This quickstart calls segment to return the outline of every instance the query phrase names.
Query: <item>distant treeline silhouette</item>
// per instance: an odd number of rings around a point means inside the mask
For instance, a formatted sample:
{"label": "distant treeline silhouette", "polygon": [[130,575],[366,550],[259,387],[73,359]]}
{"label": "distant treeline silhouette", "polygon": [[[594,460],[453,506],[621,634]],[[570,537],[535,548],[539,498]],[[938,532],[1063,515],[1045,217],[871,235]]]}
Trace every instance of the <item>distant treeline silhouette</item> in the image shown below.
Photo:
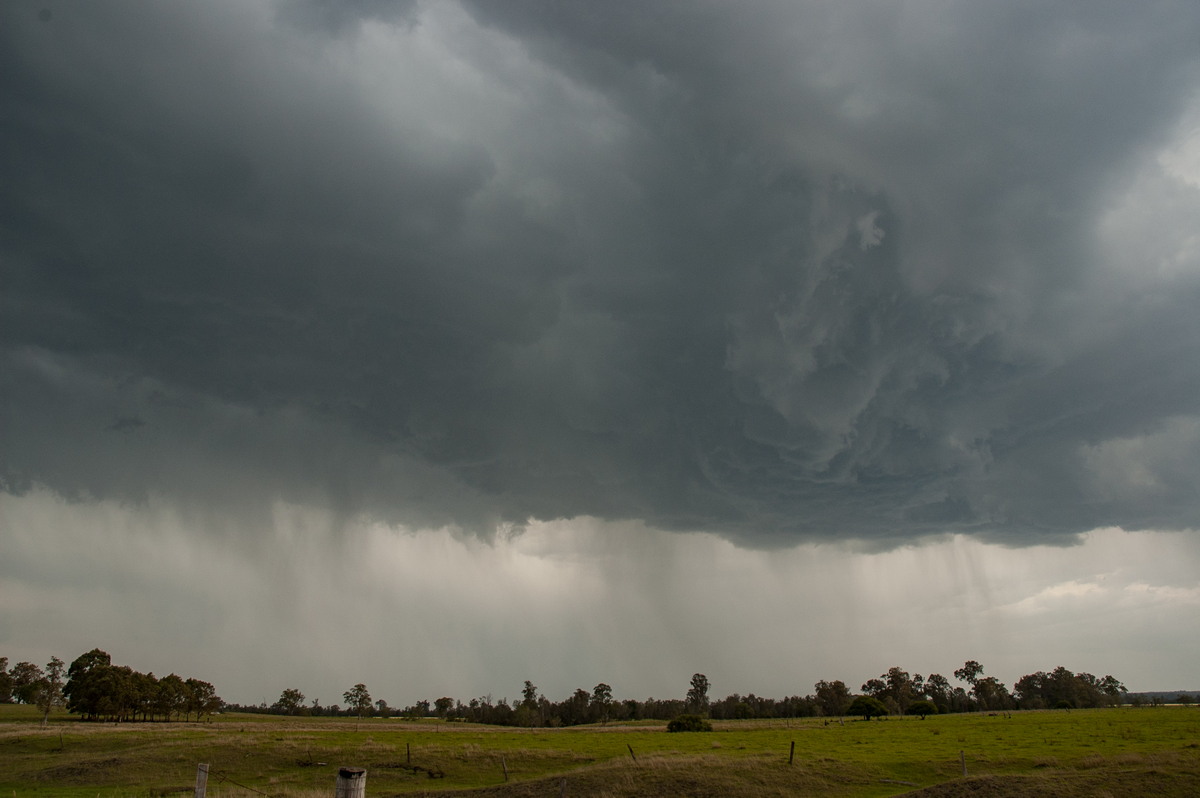
{"label": "distant treeline silhouette", "polygon": [[1121,704],[1127,688],[1112,676],[1097,677],[1059,667],[1049,672],[1038,671],[1018,679],[1011,691],[994,677],[985,677],[979,662],[969,661],[953,675],[965,685],[953,686],[942,674],[912,675],[897,666],[863,684],[859,695],[874,699],[870,705],[855,701],[856,695],[840,680],[818,682],[810,694],[779,699],[735,693],[717,701],[708,699],[708,679],[695,673],[685,699],[613,700],[611,686],[601,682],[590,692],[581,688],[559,703],[547,699],[532,682],[526,680],[520,700],[495,700],[489,695],[463,702],[446,696],[432,702],[424,700],[403,708],[390,707],[384,700],[363,702],[361,693],[356,706],[321,705],[317,700],[306,706],[304,694],[292,687],[285,690],[273,705],[226,705],[232,711],[277,714],[429,718],[507,726],[550,727],[649,719],[670,720],[688,712],[716,719],[835,717],[866,713],[858,707],[879,706],[869,714],[928,714],[1026,709],[1107,707]]}
{"label": "distant treeline silhouette", "polygon": [[734,693],[720,700],[709,700],[709,680],[702,674],[694,674],[684,699],[614,700],[611,687],[602,682],[589,691],[580,688],[558,703],[546,698],[531,681],[525,681],[520,700],[494,699],[489,695],[462,701],[447,697],[393,709],[382,699],[373,701],[362,683],[343,694],[348,706],[309,704],[300,690],[287,687],[274,704],[245,705],[222,702],[209,682],[170,674],[161,678],[112,664],[109,654],[95,648],[71,662],[65,684],[60,683],[62,668],[49,668],[50,674],[24,661],[7,671],[7,658],[0,658],[0,703],[21,702],[51,705],[65,699],[67,710],[92,720],[198,720],[218,710],[287,715],[428,718],[506,726],[551,727],[650,719],[667,721],[686,713],[716,719],[782,718],[903,715],[1058,708],[1094,708],[1121,704],[1128,690],[1113,676],[1098,677],[1060,667],[1023,676],[1010,689],[993,677],[984,677],[981,664],[970,660],[953,674],[959,686],[940,674],[912,675],[897,666],[863,684],[857,696],[840,680],[816,682],[813,693],[779,699]]}

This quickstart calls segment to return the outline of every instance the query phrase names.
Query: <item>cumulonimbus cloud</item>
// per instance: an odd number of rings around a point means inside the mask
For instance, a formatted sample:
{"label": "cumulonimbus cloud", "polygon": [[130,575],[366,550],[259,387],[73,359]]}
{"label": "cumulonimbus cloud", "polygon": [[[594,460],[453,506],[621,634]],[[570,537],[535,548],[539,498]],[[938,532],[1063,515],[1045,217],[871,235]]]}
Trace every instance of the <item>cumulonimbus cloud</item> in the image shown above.
{"label": "cumulonimbus cloud", "polygon": [[41,483],[65,495],[134,498],[152,493],[247,512],[282,499],[417,525],[473,528],[584,515],[720,533],[750,546],[779,546],[807,539],[861,538],[889,546],[923,535],[963,531],[1017,544],[1061,540],[1096,526],[1191,528],[1200,525],[1200,502],[1190,480],[1200,462],[1199,254],[1192,244],[1129,207],[1200,205],[1186,162],[1180,122],[1200,97],[1195,47],[1200,15],[1187,6],[1040,10],[915,4],[680,5],[611,10],[584,3],[410,4],[391,12],[368,4],[336,15],[285,5],[140,6],[115,2],[45,14],[9,5],[0,31],[2,302],[3,486],[13,492]]}

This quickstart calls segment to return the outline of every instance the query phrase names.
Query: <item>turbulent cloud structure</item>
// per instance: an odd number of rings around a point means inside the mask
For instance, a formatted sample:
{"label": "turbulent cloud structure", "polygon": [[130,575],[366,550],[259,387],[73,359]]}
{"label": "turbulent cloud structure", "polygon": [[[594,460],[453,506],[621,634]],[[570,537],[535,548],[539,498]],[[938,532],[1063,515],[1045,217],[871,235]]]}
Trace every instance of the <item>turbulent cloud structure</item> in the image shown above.
{"label": "turbulent cloud structure", "polygon": [[1200,215],[1200,9],[1193,4],[765,3],[314,3],[6,3],[0,11],[0,366],[3,490],[16,497],[42,486],[66,498],[133,501],[162,496],[185,511],[267,519],[278,501],[423,529],[447,526],[488,534],[499,526],[585,517],[713,533],[750,549],[847,539],[886,549],[929,535],[962,534],[1013,545],[1064,543],[1095,527],[1181,529],[1200,527],[1200,251],[1195,228]]}

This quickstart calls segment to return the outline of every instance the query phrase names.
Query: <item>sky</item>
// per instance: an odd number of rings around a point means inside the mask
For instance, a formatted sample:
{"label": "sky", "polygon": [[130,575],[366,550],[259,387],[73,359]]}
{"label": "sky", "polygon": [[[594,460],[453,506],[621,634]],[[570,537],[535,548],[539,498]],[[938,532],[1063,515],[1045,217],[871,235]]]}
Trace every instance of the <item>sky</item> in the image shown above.
{"label": "sky", "polygon": [[806,695],[821,678],[857,686],[891,667],[947,675],[971,658],[1004,682],[1056,666],[1119,677],[1132,691],[1200,688],[1200,103],[1200,7],[1194,3],[758,2],[326,2],[16,2],[0,6],[0,656],[39,662],[101,648],[133,669],[208,679],[228,701],[272,703],[289,686],[328,705],[358,681],[395,706],[438,697],[517,697],[526,678],[554,701],[606,681],[618,698],[682,698],[695,671],[707,674],[714,694]]}

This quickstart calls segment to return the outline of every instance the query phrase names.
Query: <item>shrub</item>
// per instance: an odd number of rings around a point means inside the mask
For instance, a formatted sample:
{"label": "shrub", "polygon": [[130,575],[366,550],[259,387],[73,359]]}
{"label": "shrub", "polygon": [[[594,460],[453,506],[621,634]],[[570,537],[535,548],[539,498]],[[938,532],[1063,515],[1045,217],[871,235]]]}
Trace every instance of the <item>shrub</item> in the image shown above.
{"label": "shrub", "polygon": [[677,717],[669,722],[667,728],[667,732],[693,732],[712,731],[711,723],[698,715],[690,714],[685,714]]}
{"label": "shrub", "polygon": [[928,701],[922,700],[915,702],[908,707],[907,714],[912,715],[918,715],[923,721],[927,715],[937,714],[938,710],[935,704]]}
{"label": "shrub", "polygon": [[857,696],[846,710],[847,714],[853,716],[861,716],[864,720],[868,720],[872,717],[880,717],[888,714],[888,710],[878,699],[868,696]]}

